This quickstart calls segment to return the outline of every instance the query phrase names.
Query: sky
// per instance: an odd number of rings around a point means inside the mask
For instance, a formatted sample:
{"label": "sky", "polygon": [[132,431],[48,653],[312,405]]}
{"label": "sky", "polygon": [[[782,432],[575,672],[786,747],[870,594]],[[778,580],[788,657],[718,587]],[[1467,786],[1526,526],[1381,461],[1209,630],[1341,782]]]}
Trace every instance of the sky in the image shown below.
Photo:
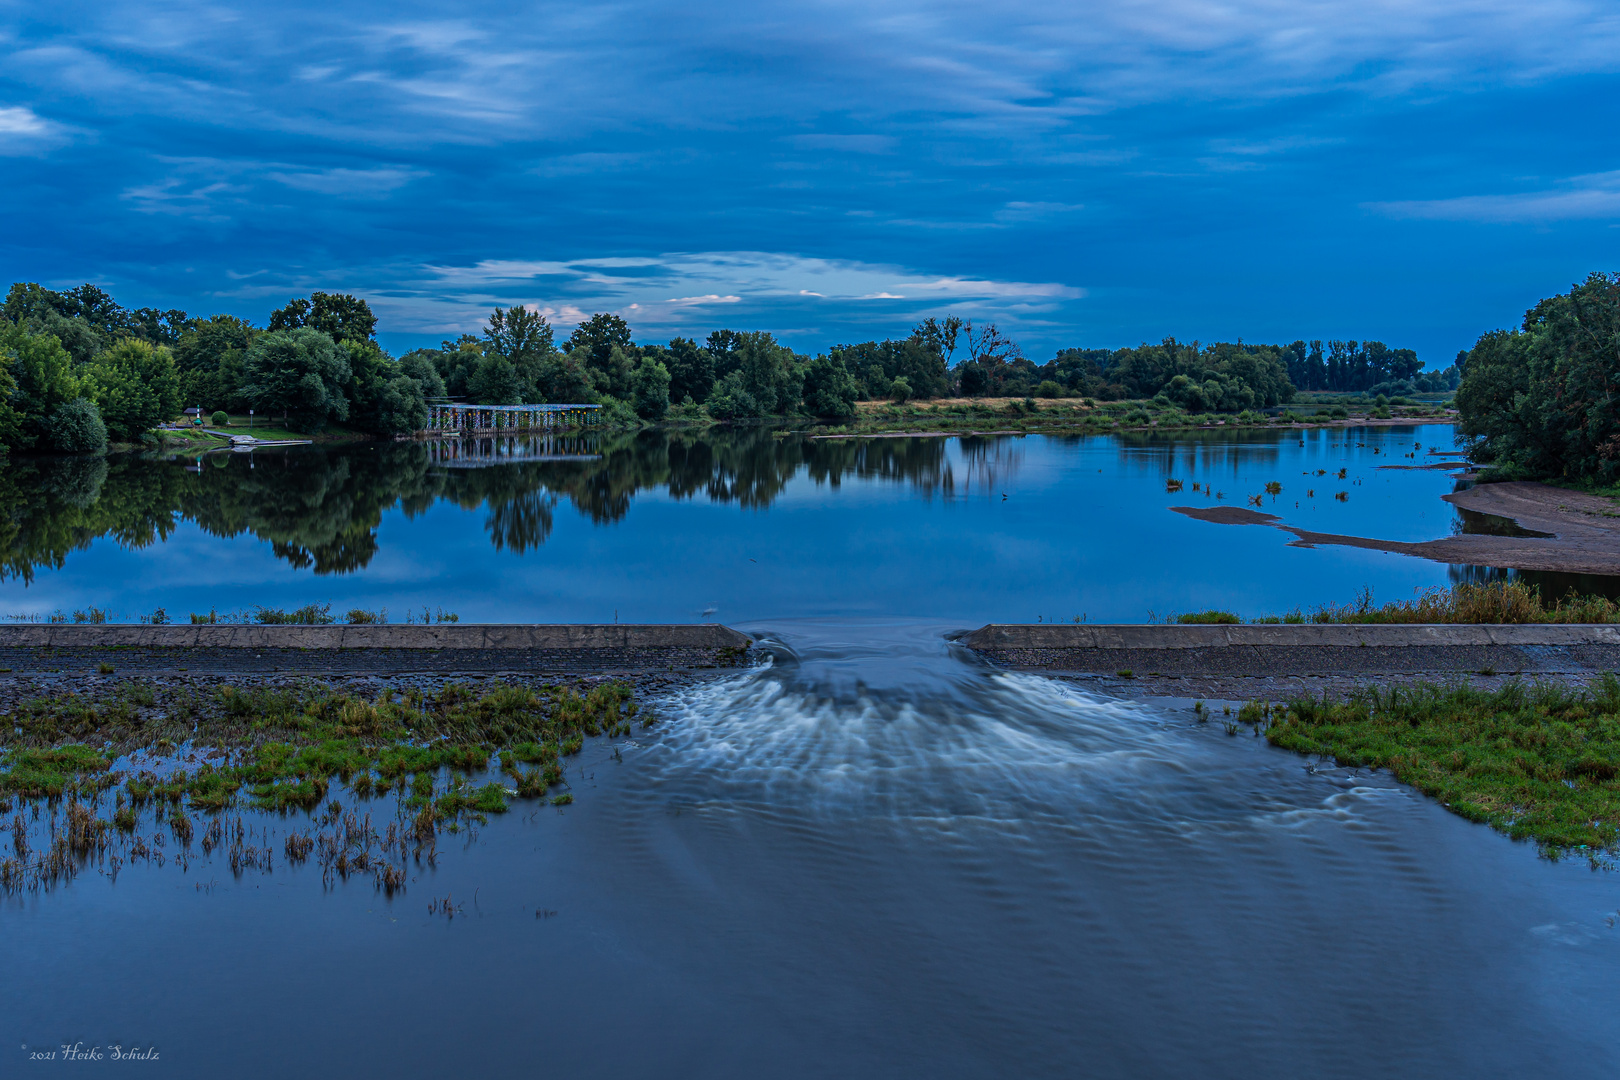
{"label": "sky", "polygon": [[565,332],[590,312],[618,312],[643,343],[726,328],[768,330],[800,351],[905,333],[921,318],[949,314],[996,323],[1039,362],[1063,347],[1120,347],[1158,339],[1276,341],[1352,338],[1414,348],[1433,367],[1595,270],[1620,270],[1620,6],[1579,1],[1248,0],[736,3],[388,3],[0,2],[0,277],[64,287],[91,280],[126,304],[265,319],[291,297],[321,289],[365,296],[379,316],[379,340],[395,352],[479,329],[494,305],[530,304]]}

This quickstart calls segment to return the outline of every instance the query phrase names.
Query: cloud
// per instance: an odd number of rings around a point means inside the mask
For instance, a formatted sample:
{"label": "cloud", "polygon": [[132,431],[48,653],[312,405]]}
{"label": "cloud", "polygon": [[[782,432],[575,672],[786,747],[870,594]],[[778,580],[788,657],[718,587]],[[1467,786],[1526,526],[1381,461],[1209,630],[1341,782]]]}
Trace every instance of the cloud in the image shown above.
{"label": "cloud", "polygon": [[317,171],[272,171],[267,174],[269,178],[294,189],[326,195],[357,198],[374,198],[388,194],[414,180],[431,174],[421,169],[384,168],[367,169],[336,168]]}
{"label": "cloud", "polygon": [[0,107],[0,155],[38,155],[67,141],[67,132],[62,126],[46,120],[26,106]]}
{"label": "cloud", "polygon": [[1368,208],[1396,218],[1443,220],[1503,224],[1620,218],[1620,171],[1572,177],[1557,188],[1509,194],[1452,197],[1444,199],[1367,203]]}
{"label": "cloud", "polygon": [[725,251],[664,254],[656,257],[561,260],[487,260],[468,266],[422,266],[418,281],[393,281],[381,306],[414,329],[444,333],[476,331],[493,305],[527,304],[563,326],[572,326],[595,311],[613,311],[630,319],[639,332],[710,324],[712,307],[737,307],[757,311],[790,305],[804,313],[834,315],[850,306],[878,300],[906,302],[904,307],[887,318],[899,324],[947,308],[968,315],[1010,318],[1083,297],[1086,290],[1065,284],[920,275],[900,267],[769,252]]}

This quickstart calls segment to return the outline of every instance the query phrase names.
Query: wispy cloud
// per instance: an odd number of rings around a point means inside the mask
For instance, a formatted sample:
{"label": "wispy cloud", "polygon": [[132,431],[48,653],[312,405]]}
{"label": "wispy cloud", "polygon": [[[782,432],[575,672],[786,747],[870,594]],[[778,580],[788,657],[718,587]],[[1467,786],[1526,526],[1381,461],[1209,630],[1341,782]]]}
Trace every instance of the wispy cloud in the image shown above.
{"label": "wispy cloud", "polygon": [[1573,177],[1556,187],[1519,193],[1463,196],[1440,199],[1370,203],[1368,207],[1391,217],[1505,224],[1620,218],[1620,171]]}
{"label": "wispy cloud", "polygon": [[26,106],[0,107],[0,155],[34,155],[43,153],[66,141],[69,135],[63,126],[46,120]]}

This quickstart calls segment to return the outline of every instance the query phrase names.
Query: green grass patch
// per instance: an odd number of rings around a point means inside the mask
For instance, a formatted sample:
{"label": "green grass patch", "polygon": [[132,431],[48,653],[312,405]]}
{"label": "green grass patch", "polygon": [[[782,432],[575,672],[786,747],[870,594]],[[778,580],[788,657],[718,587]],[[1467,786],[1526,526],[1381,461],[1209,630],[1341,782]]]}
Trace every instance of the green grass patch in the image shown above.
{"label": "green grass patch", "polygon": [[1342,701],[1299,699],[1265,731],[1272,744],[1301,753],[1330,756],[1342,765],[1389,768],[1396,778],[1439,800],[1464,818],[1485,823],[1515,839],[1533,840],[1551,858],[1579,849],[1614,854],[1620,815],[1620,682],[1610,673],[1583,691],[1515,681],[1492,693],[1459,685],[1364,690]]}
{"label": "green grass patch", "polygon": [[1182,614],[1177,617],[1178,624],[1238,624],[1243,621],[1238,616],[1229,612],[1214,610],[1208,610],[1203,612]]}

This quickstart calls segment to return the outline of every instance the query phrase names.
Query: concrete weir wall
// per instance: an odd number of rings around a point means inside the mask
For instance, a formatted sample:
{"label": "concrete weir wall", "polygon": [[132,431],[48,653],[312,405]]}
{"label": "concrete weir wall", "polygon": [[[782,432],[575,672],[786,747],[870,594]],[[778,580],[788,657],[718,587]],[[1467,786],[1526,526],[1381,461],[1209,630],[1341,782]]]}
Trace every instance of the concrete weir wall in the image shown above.
{"label": "concrete weir wall", "polygon": [[554,650],[625,649],[698,649],[747,648],[749,637],[718,624],[531,624],[347,625],[143,625],[25,624],[0,626],[0,648],[104,649],[113,648],[482,650],[501,649]]}
{"label": "concrete weir wall", "polygon": [[153,626],[147,625],[24,624],[0,626],[0,679],[96,669],[104,665],[122,675],[176,673],[230,677],[256,675],[358,676],[408,672],[434,672],[455,677],[515,673],[620,673],[732,668],[747,662],[749,637],[717,624],[630,625],[626,624],[251,625],[227,624]]}
{"label": "concrete weir wall", "polygon": [[1371,680],[1469,682],[1493,685],[1517,676],[1578,683],[1620,668],[1620,625],[1540,625],[1449,624],[1431,625],[1238,625],[1156,625],[992,624],[966,635],[961,642],[1002,667],[1099,679],[1111,693],[1237,694],[1253,680],[1269,680],[1277,690],[1352,689]]}
{"label": "concrete weir wall", "polygon": [[968,635],[963,643],[977,650],[1028,649],[1201,649],[1246,646],[1266,647],[1346,647],[1525,646],[1620,645],[1620,624],[1260,624],[1172,625],[1096,624],[990,624]]}

